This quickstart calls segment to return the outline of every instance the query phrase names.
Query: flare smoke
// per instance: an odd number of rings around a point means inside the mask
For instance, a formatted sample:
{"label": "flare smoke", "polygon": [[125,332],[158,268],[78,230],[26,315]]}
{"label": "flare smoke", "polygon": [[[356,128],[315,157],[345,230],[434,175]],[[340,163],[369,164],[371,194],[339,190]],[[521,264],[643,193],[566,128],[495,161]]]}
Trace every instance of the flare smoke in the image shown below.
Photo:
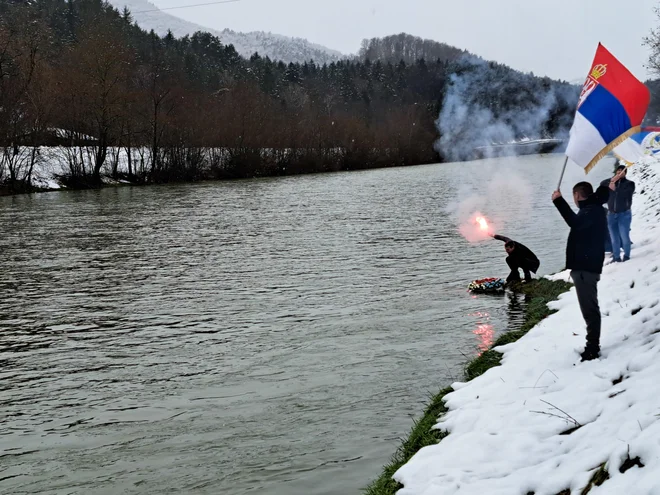
{"label": "flare smoke", "polygon": [[510,144],[539,139],[564,138],[571,124],[580,88],[565,83],[518,72],[501,65],[466,56],[457,63],[451,76],[439,118],[436,123],[441,136],[434,147],[448,161],[461,161],[475,158],[477,148],[484,147],[484,158],[513,154],[511,147],[503,149],[489,148],[493,144]]}

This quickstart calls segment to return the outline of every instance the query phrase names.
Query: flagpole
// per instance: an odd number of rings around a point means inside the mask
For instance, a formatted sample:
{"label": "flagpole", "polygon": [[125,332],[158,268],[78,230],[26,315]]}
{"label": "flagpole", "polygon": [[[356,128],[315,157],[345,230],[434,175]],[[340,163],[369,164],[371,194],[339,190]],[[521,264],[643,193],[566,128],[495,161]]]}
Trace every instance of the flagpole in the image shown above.
{"label": "flagpole", "polygon": [[557,188],[557,190],[560,190],[566,168],[568,160],[568,156],[566,156],[562,169]]}

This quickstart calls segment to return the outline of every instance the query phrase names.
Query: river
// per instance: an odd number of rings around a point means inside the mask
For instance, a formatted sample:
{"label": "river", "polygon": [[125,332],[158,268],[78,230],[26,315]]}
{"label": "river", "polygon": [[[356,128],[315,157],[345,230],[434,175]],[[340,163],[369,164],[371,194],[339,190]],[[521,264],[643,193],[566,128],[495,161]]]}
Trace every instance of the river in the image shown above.
{"label": "river", "polygon": [[[494,240],[470,245],[457,233],[457,203],[486,203],[483,212],[503,221],[503,233],[531,247],[542,261],[540,274],[561,270],[567,228],[549,200],[563,160],[558,155],[284,178],[167,186],[109,188],[98,191],[59,192],[0,198],[0,494],[218,494],[315,495],[356,493],[376,477],[422,410],[430,394],[460,378],[464,363],[520,319],[520,301],[509,296],[472,298],[465,290],[468,281],[485,276],[507,276],[503,243]],[[578,168],[569,166],[565,187],[585,176]],[[609,171],[611,159],[588,177],[593,181]]]}

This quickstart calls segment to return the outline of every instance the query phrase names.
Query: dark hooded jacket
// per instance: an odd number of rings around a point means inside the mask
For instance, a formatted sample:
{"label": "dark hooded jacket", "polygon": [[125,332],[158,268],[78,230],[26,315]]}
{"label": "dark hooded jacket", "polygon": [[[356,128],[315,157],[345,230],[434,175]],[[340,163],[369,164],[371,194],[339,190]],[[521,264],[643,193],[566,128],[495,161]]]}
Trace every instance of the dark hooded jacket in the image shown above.
{"label": "dark hooded jacket", "polygon": [[[609,192],[608,209],[610,213],[620,213],[625,212],[631,209],[635,187],[635,183],[624,177],[617,182],[614,191]],[[607,187],[609,186],[610,178],[601,182],[601,186]]]}
{"label": "dark hooded jacket", "polygon": [[493,238],[505,242],[513,242],[515,248],[509,256],[514,265],[532,272],[536,273],[540,265],[540,262],[534,253],[528,248],[522,244],[507,237],[499,235],[494,235]]}
{"label": "dark hooded jacket", "polygon": [[586,199],[579,202],[579,210],[577,215],[571,208],[563,197],[558,198],[553,202],[570,228],[566,251],[566,268],[572,270],[578,270],[601,274],[604,261],[605,242],[608,231],[606,212],[603,206],[609,199],[609,189],[604,186],[600,186],[597,191]]}

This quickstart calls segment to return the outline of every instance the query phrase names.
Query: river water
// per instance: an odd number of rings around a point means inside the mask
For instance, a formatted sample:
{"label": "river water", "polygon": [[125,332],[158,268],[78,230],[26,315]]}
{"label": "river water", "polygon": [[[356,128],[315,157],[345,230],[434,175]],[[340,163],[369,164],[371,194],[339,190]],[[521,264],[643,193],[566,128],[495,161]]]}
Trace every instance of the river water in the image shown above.
{"label": "river water", "polygon": [[[467,243],[457,232],[457,203],[475,204],[504,224],[502,233],[523,242],[542,258],[541,274],[561,269],[567,229],[549,199],[561,165],[560,155],[249,181],[49,193],[0,199],[0,493],[13,494],[226,494],[309,495],[357,493],[381,471],[431,394],[460,377],[464,363],[520,319],[520,300],[504,297],[471,297],[464,288],[474,278],[507,275],[502,242]],[[581,170],[569,168],[566,184],[583,178]],[[608,163],[589,176],[593,180],[608,172]]]}

